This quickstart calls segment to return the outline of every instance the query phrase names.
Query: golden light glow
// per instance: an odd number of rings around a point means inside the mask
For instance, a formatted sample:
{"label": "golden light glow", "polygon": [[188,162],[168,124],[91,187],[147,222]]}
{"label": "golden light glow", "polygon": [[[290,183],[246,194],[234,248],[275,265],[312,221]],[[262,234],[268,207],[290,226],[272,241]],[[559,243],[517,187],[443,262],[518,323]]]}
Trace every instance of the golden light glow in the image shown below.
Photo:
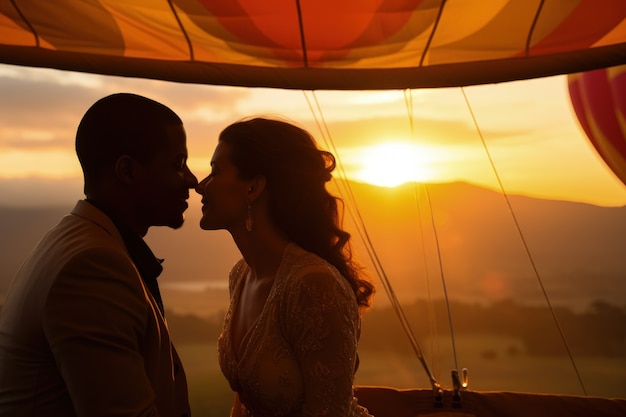
{"label": "golden light glow", "polygon": [[386,142],[381,144],[368,147],[361,150],[356,158],[359,166],[353,176],[356,180],[379,186],[393,187],[409,182],[422,182],[430,180],[435,176],[434,170],[429,165],[434,162],[435,154],[432,149],[414,144],[399,142]]}
{"label": "golden light glow", "polygon": [[65,178],[82,177],[82,172],[80,166],[73,149],[66,149],[62,150],[13,150],[0,152],[0,178],[16,178],[37,177],[55,179]]}

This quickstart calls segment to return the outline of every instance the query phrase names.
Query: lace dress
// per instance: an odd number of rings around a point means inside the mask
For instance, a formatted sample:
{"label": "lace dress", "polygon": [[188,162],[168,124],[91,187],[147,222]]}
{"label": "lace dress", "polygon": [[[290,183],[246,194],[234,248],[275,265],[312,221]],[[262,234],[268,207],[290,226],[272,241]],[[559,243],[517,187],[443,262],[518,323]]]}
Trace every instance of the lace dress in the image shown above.
{"label": "lace dress", "polygon": [[230,275],[231,302],[218,343],[220,366],[232,389],[237,393],[232,413],[232,417],[290,417],[307,416],[316,417],[369,416],[366,409],[358,405],[353,395],[353,384],[360,327],[360,319],[355,296],[348,283],[335,268],[317,256],[291,243],[287,248],[262,312],[244,338],[240,347],[235,347],[231,338],[231,320],[240,300],[243,284],[249,268],[242,259],[235,265]]}

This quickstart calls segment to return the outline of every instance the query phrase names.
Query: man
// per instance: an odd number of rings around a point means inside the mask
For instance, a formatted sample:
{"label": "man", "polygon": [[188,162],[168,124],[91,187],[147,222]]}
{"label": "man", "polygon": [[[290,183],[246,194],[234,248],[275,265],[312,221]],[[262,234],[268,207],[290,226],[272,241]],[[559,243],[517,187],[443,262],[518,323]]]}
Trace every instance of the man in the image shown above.
{"label": "man", "polygon": [[185,375],[168,333],[156,279],[163,268],[142,239],[152,225],[178,228],[183,224],[189,191],[197,185],[197,180],[187,166],[186,134],[181,119],[166,106],[141,96],[123,93],[111,95],[96,102],[85,114],[77,130],[76,151],[83,170],[86,200],[79,201],[73,210],[45,235],[29,256],[13,281],[0,316],[0,416],[90,416],[141,416],[182,417],[190,414]]}

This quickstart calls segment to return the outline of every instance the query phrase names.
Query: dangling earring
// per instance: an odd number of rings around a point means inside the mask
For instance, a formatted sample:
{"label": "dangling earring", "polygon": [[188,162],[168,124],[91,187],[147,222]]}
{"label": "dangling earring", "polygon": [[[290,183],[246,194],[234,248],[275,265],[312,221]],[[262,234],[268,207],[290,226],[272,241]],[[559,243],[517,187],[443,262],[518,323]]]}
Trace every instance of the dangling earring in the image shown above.
{"label": "dangling earring", "polygon": [[253,230],[254,226],[254,220],[252,214],[252,209],[250,204],[248,204],[248,209],[245,225],[247,231],[250,232]]}

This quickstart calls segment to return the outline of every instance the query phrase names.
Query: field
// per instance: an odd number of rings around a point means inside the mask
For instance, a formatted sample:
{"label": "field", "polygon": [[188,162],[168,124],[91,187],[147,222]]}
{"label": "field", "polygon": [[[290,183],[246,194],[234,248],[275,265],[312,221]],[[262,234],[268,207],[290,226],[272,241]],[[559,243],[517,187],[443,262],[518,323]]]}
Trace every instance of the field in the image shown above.
{"label": "field", "polygon": [[177,346],[177,350],[184,364],[189,386],[189,393],[193,417],[228,417],[233,398],[233,394],[227,382],[221,372],[217,360],[217,352],[214,344],[197,344]]}
{"label": "field", "polygon": [[[529,356],[519,350],[515,340],[493,337],[463,337],[456,340],[460,368],[468,367],[470,377],[470,389],[478,391],[508,391],[584,395],[577,376],[569,359],[565,357],[541,357]],[[233,395],[218,366],[215,344],[196,344],[177,347],[184,362],[190,388],[190,399],[194,417],[228,416]],[[360,350],[360,366],[355,381],[355,385],[374,385],[401,388],[428,388],[429,382],[417,356],[403,355],[388,351]],[[626,358],[600,358],[576,358],[576,363],[588,395],[594,396],[626,398]],[[455,365],[448,365],[451,350],[449,341],[425,341],[423,351],[430,351],[432,346],[440,346],[435,355],[443,360],[426,361],[437,379],[445,389],[451,386],[450,371]]]}

